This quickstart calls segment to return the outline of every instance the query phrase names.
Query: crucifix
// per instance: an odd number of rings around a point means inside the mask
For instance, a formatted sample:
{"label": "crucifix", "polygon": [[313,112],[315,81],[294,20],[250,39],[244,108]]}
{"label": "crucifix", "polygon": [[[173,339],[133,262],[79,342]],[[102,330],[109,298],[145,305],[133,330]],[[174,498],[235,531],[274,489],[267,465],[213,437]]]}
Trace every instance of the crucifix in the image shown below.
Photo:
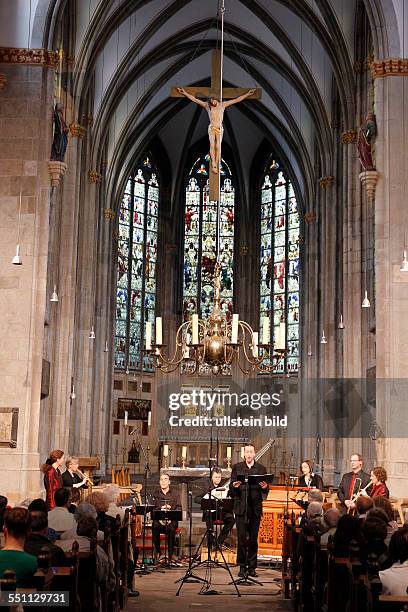
{"label": "crucifix", "polygon": [[223,134],[223,128],[222,124],[225,107],[226,108],[245,99],[261,99],[261,89],[229,88],[222,88],[222,51],[216,49],[212,51],[212,64],[211,83],[210,87],[189,87],[183,88],[173,87],[171,91],[171,97],[186,97],[200,106],[206,109],[209,115],[210,123],[208,130],[210,145],[210,157],[211,159],[209,177],[209,197],[211,201],[219,201],[220,193],[220,177],[221,145]]}

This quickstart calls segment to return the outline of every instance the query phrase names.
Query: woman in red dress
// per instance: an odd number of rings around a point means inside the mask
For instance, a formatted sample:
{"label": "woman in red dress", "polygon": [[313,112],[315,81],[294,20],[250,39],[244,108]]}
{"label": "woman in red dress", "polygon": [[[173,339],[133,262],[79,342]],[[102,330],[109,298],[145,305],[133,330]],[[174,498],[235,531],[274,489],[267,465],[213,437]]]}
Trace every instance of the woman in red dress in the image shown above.
{"label": "woman in red dress", "polygon": [[379,466],[375,467],[371,470],[371,478],[372,486],[369,495],[373,498],[381,496],[384,497],[389,498],[389,491],[385,483],[387,479],[387,472],[383,467]]}
{"label": "woman in red dress", "polygon": [[42,469],[44,473],[44,485],[46,492],[46,502],[48,511],[52,510],[55,506],[54,494],[56,490],[63,487],[63,482],[61,473],[59,467],[64,463],[64,452],[60,450],[56,449],[51,451],[49,457],[44,465]]}

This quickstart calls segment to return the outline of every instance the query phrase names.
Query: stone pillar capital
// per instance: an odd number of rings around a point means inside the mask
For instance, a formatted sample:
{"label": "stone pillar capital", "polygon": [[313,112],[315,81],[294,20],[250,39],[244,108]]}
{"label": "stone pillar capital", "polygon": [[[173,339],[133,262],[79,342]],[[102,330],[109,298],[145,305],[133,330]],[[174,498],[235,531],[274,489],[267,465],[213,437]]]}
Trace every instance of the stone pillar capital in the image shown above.
{"label": "stone pillar capital", "polygon": [[93,184],[98,184],[102,182],[102,174],[101,174],[98,172],[93,170],[89,170],[91,171],[88,171],[88,178],[90,183]]}
{"label": "stone pillar capital", "polygon": [[304,219],[306,223],[307,224],[311,224],[315,222],[316,220],[316,212],[314,211],[309,211],[304,214]]}
{"label": "stone pillar capital", "polygon": [[115,211],[109,208],[105,208],[103,211],[103,213],[104,219],[109,220],[114,220],[116,215]]}
{"label": "stone pillar capital", "polygon": [[352,144],[356,143],[357,137],[357,131],[356,129],[352,129],[350,130],[344,131],[341,136],[341,143],[344,144]]}
{"label": "stone pillar capital", "polygon": [[383,77],[394,76],[408,76],[408,58],[389,58],[385,59],[379,60],[374,60],[371,64],[371,72],[374,79]]}
{"label": "stone pillar capital", "polygon": [[70,134],[74,137],[81,139],[83,138],[86,132],[86,128],[77,123],[70,123],[69,128]]}
{"label": "stone pillar capital", "polygon": [[5,87],[7,83],[7,76],[5,74],[1,73],[0,76],[0,91],[5,88]]}
{"label": "stone pillar capital", "polygon": [[322,189],[326,189],[332,185],[334,181],[334,177],[332,176],[324,176],[319,179],[319,184]]}
{"label": "stone pillar capital", "polygon": [[58,187],[61,179],[65,173],[68,167],[66,163],[59,161],[52,160],[48,162],[49,173],[51,178],[51,187]]}

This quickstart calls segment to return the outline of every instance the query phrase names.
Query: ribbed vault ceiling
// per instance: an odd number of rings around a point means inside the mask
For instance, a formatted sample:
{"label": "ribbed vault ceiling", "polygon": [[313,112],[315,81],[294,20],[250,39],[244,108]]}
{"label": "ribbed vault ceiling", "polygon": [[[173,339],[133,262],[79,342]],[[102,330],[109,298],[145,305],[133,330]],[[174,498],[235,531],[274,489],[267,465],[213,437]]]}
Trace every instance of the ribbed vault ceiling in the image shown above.
{"label": "ribbed vault ceiling", "polygon": [[[170,88],[175,85],[210,84],[211,52],[219,40],[218,0],[75,0],[73,4],[75,50],[74,93],[79,111],[83,110],[89,98],[93,99],[94,119],[92,150],[94,168],[106,159],[109,197],[116,197],[133,163],[153,139],[164,147],[172,169],[172,195],[186,159],[185,151],[205,139],[208,125],[205,112],[186,100],[169,98]],[[224,139],[232,150],[247,197],[249,186],[249,176],[255,153],[263,142],[289,165],[306,203],[312,200],[317,171],[323,175],[330,172],[332,165],[332,116],[333,100],[338,100],[343,130],[355,127],[354,51],[356,32],[357,0],[226,0],[224,85],[262,88],[262,100],[248,101],[228,110]],[[393,3],[400,0],[370,0],[368,10],[369,22],[381,24],[383,10],[392,22]],[[377,28],[374,42],[378,55],[385,47],[387,30]],[[67,0],[52,0],[50,7],[61,15]],[[52,36],[52,23],[49,18],[48,37]],[[39,8],[49,0],[38,0]]]}

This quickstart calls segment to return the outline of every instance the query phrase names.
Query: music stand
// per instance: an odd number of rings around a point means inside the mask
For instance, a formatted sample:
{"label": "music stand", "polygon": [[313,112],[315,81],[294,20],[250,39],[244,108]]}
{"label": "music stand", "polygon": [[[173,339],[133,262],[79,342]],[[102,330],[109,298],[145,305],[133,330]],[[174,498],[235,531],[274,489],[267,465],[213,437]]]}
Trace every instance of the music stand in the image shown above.
{"label": "music stand", "polygon": [[154,510],[152,514],[153,520],[161,521],[165,521],[165,554],[164,563],[161,565],[170,568],[171,566],[171,556],[167,557],[167,547],[168,531],[168,527],[169,521],[182,521],[182,510]]}
{"label": "music stand", "polygon": [[154,571],[158,571],[158,569],[153,567],[147,567],[144,562],[145,558],[145,544],[146,522],[146,515],[150,513],[154,510],[155,506],[151,505],[135,505],[135,514],[144,517],[144,522],[142,530],[142,558],[141,563],[137,563],[137,567],[140,568],[135,571],[136,574],[143,575],[147,575]]}
{"label": "music stand", "polygon": [[[234,584],[238,596],[240,597],[241,595],[237,587],[237,583],[234,579],[217,538],[215,536],[213,530],[212,513],[214,510],[216,515],[221,508],[232,512],[234,500],[230,498],[221,499],[211,496],[211,498],[201,500],[201,510],[210,512],[210,521],[205,532],[202,537],[191,563],[191,570],[203,566],[205,566],[210,577],[203,580],[207,586],[205,590],[200,592],[200,594],[211,595],[216,595],[221,593],[215,590],[209,590],[211,583],[211,575],[209,571],[213,566],[222,568],[227,570],[232,581],[228,584]],[[207,557],[204,561],[200,561],[194,565],[199,558],[204,541],[207,541]],[[214,547],[219,552],[223,560],[223,563],[211,558],[211,554]],[[190,568],[182,580],[176,595],[178,596],[184,583],[186,582]]]}
{"label": "music stand", "polygon": [[188,569],[186,575],[182,578],[175,581],[175,585],[180,582],[191,583],[205,582],[205,579],[198,576],[193,573],[192,568],[192,562],[193,558],[192,553],[192,504],[193,502],[192,493],[189,487],[189,483],[187,479],[188,495],[188,500],[189,522],[189,560]]}

